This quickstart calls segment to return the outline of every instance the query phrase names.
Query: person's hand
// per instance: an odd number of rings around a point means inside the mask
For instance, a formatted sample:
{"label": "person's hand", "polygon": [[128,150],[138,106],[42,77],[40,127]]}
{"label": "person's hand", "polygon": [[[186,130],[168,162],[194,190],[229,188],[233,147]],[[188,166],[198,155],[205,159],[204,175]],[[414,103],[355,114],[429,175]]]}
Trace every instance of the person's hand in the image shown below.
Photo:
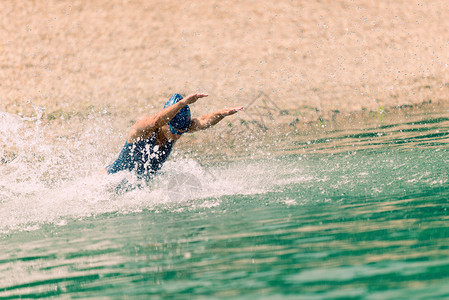
{"label": "person's hand", "polygon": [[244,109],[244,107],[240,107],[238,108],[224,109],[222,113],[225,117],[226,116],[232,115]]}
{"label": "person's hand", "polygon": [[195,93],[197,94],[192,94],[183,99],[188,106],[188,104],[192,104],[194,103],[200,98],[206,97],[209,95],[205,94],[201,94]]}

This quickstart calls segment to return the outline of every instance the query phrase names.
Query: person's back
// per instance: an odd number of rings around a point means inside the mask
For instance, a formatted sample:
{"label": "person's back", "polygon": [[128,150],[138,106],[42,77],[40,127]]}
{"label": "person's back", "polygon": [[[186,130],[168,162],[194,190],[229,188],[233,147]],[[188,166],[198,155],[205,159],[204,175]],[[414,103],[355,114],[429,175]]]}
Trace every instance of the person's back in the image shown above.
{"label": "person's back", "polygon": [[157,143],[157,130],[150,138],[131,144],[126,141],[125,144],[116,161],[107,167],[106,168],[108,174],[116,173],[123,170],[134,171],[139,177],[148,179],[159,170],[167,159],[171,152],[174,144],[173,140],[166,142],[161,148]]}
{"label": "person's back", "polygon": [[216,124],[225,117],[234,114],[244,108],[225,109],[197,118],[191,118],[189,104],[193,104],[200,98],[207,97],[207,94],[194,94],[190,95],[184,99],[180,94],[174,94],[166,103],[163,110],[153,116],[142,116],[132,127],[127,140],[118,157],[113,163],[106,167],[106,173],[111,174],[126,170],[136,173],[139,179],[149,180],[162,166],[169,156],[175,143],[184,133],[197,131],[206,129]]}

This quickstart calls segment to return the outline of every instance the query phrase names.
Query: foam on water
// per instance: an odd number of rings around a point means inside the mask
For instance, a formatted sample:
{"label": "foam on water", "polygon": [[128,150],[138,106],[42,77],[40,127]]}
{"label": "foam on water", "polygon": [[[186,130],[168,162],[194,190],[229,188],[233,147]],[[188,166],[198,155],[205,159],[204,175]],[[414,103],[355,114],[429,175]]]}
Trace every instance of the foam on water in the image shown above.
{"label": "foam on water", "polygon": [[[84,177],[75,178],[53,186],[49,186],[30,177],[21,182],[13,182],[12,178],[7,176],[2,178],[2,200],[0,214],[2,221],[0,231],[27,229],[36,229],[39,224],[45,223],[64,224],[67,218],[74,219],[92,216],[105,213],[126,213],[139,211],[146,209],[156,210],[162,207],[170,209],[194,208],[198,205],[207,206],[201,199],[211,198],[210,206],[216,206],[220,196],[226,195],[262,193],[270,189],[270,185],[265,182],[261,183],[263,177],[255,176],[249,179],[237,167],[224,170],[216,168],[206,169],[190,158],[173,162],[168,162],[161,175],[155,178],[154,182],[147,188],[134,190],[123,194],[117,194],[115,188],[125,176],[133,183],[134,175],[125,173],[110,175],[104,175],[96,174]],[[254,171],[257,167],[260,175],[269,171],[263,170],[263,166],[247,166]],[[185,181],[175,186],[174,184],[179,176],[185,177]]]}
{"label": "foam on water", "polygon": [[[193,209],[197,207],[214,207],[218,205],[222,195],[253,194],[268,192],[276,183],[276,177],[282,182],[286,180],[302,180],[301,176],[285,179],[275,170],[276,164],[260,161],[219,165],[204,167],[191,158],[173,158],[166,163],[160,173],[147,187],[120,194],[114,189],[126,177],[132,185],[137,183],[134,174],[123,172],[112,175],[100,174],[100,170],[114,159],[118,153],[108,140],[108,135],[117,138],[106,119],[97,118],[85,123],[86,128],[72,129],[65,123],[64,135],[56,136],[49,127],[42,125],[39,117],[26,120],[2,112],[0,122],[3,162],[0,166],[1,177],[0,182],[0,232],[6,233],[12,230],[25,230],[38,229],[40,225],[48,223],[63,225],[69,220],[88,217],[106,213],[119,213],[123,214],[144,210],[157,210],[161,208],[174,210]],[[287,173],[296,172],[290,169]]]}
{"label": "foam on water", "polygon": [[[6,115],[2,124],[0,178],[0,236],[4,242],[0,267],[1,295],[8,298],[29,298],[59,296],[86,298],[159,295],[213,297],[224,291],[245,297],[320,296],[331,299],[349,295],[363,298],[380,295],[412,297],[421,293],[423,299],[447,296],[446,282],[449,269],[447,255],[449,229],[444,221],[448,219],[449,118],[428,118],[424,121],[393,124],[356,131],[334,131],[307,144],[310,136],[298,134],[289,136],[283,143],[265,138],[270,144],[245,144],[251,153],[259,150],[273,153],[262,158],[248,157],[247,153],[237,153],[233,160],[194,160],[180,145],[148,187],[117,194],[116,187],[126,177],[131,185],[137,183],[133,174],[100,175],[98,171],[116,158],[124,139],[113,126],[109,117],[96,116],[76,122],[62,122],[60,128],[48,127],[35,118],[26,120]],[[418,279],[420,283],[419,289],[410,288]]]}
{"label": "foam on water", "polygon": [[[71,121],[63,121],[58,128],[42,124],[38,109],[36,118],[25,119],[5,113],[0,113],[0,174],[0,217],[2,221],[0,232],[38,228],[47,223],[64,225],[67,221],[110,213],[124,214],[145,210],[159,211],[166,210],[175,211],[218,207],[225,195],[248,195],[267,194],[276,189],[285,191],[276,195],[280,198],[275,200],[288,206],[306,202],[316,202],[337,199],[353,194],[370,196],[381,195],[386,192],[398,195],[418,184],[427,187],[443,186],[447,181],[446,170],[441,163],[447,161],[446,150],[433,147],[405,155],[397,151],[390,151],[387,147],[398,144],[382,140],[385,135],[369,134],[370,143],[385,142],[385,150],[380,150],[374,155],[357,155],[352,151],[342,155],[319,154],[310,156],[295,154],[293,159],[252,159],[203,165],[192,159],[176,154],[184,149],[177,149],[148,187],[118,194],[115,188],[126,177],[132,185],[137,183],[134,175],[126,172],[112,175],[103,175],[98,172],[116,158],[125,137],[114,129],[111,119],[103,115],[89,116],[72,126]],[[401,144],[410,145],[407,141],[417,141],[423,143],[422,131],[434,130],[421,123],[413,127],[416,137],[407,136]],[[342,132],[337,144],[353,143],[353,136]],[[286,144],[286,148],[294,144],[302,145],[294,137]],[[335,144],[326,142],[326,149],[334,149]],[[447,138],[443,136],[437,136],[439,145]],[[429,135],[428,143],[435,142],[435,136]],[[440,129],[446,131],[446,123],[442,123]],[[301,148],[295,148],[295,153],[301,153]],[[392,130],[396,127],[384,127]]]}

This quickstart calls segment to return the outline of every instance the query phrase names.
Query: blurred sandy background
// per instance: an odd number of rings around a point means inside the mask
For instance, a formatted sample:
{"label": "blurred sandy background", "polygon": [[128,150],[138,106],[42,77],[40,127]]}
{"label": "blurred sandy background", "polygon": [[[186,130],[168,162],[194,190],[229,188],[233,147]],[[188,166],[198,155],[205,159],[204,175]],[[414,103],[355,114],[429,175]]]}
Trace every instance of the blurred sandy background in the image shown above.
{"label": "blurred sandy background", "polygon": [[362,110],[371,111],[410,104],[446,102],[449,94],[449,1],[398,0],[394,1],[345,1],[221,0],[181,1],[171,0],[129,1],[84,0],[76,1],[18,1],[0,0],[0,110],[29,116],[37,114],[33,106],[45,109],[42,119],[49,121],[88,111],[103,111],[128,123],[139,114],[156,112],[171,93],[207,92],[211,96],[201,104],[195,104],[194,115],[227,106],[251,104],[245,116],[251,119],[251,110],[267,105],[278,122],[304,122]]}

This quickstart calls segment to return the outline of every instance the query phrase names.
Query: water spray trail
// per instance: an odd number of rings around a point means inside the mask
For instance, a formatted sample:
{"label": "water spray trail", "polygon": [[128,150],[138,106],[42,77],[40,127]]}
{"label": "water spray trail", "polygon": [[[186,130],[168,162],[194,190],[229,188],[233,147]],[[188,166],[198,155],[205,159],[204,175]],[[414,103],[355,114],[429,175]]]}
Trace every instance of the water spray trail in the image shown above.
{"label": "water spray trail", "polygon": [[[43,108],[36,108],[37,117],[24,119],[3,112],[0,119],[1,140],[2,144],[0,171],[2,175],[0,179],[0,205],[1,233],[13,230],[36,229],[43,223],[65,224],[68,219],[77,219],[107,213],[125,213],[158,208],[162,205],[169,209],[191,208],[202,205],[216,206],[220,202],[219,198],[224,195],[263,193],[272,188],[276,174],[273,170],[274,165],[259,162],[243,163],[204,167],[194,160],[187,158],[174,158],[166,163],[158,176],[143,190],[138,189],[128,193],[118,194],[115,188],[125,177],[132,182],[137,180],[134,175],[125,172],[107,176],[97,172],[115,157],[116,149],[111,145],[110,138],[117,135],[110,126],[112,121],[105,117],[97,116],[83,120],[78,126],[72,126],[70,120],[65,120],[60,126],[62,133],[42,121]],[[207,204],[200,199],[213,199]]]}

